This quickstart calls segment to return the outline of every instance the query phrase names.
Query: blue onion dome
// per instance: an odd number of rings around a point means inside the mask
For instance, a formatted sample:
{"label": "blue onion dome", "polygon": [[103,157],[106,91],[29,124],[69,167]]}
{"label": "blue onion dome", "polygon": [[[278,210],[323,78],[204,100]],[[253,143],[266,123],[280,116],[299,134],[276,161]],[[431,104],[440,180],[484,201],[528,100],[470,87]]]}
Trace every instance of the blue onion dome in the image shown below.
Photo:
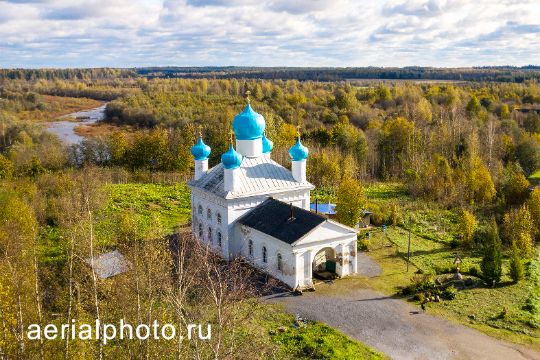
{"label": "blue onion dome", "polygon": [[300,140],[300,136],[298,136],[297,140],[294,146],[290,147],[289,154],[293,162],[294,161],[302,161],[307,159],[309,152],[307,148],[303,145],[302,145]]}
{"label": "blue onion dome", "polygon": [[273,142],[269,139],[267,138],[265,133],[263,133],[262,141],[263,153],[266,154],[271,152],[273,148]]}
{"label": "blue onion dome", "polygon": [[199,137],[199,139],[195,145],[191,148],[191,152],[195,159],[196,160],[207,160],[211,152],[211,148],[203,142],[202,137]]}
{"label": "blue onion dome", "polygon": [[241,140],[253,140],[261,138],[264,132],[265,128],[265,121],[263,116],[252,109],[249,103],[248,103],[243,111],[235,116],[233,122],[233,127],[236,139]]}
{"label": "blue onion dome", "polygon": [[228,151],[222,154],[221,159],[224,168],[227,169],[236,169],[236,168],[240,167],[242,160],[242,155],[236,152],[232,144],[232,142],[229,147]]}

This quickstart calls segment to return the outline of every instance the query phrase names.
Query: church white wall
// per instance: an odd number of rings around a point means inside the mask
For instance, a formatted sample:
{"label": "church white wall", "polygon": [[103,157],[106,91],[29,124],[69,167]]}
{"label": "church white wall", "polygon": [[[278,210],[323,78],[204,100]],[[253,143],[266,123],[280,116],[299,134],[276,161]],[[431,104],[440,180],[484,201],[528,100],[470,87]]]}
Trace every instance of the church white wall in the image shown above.
{"label": "church white wall", "polygon": [[238,168],[234,169],[224,169],[224,190],[228,192],[230,191],[232,192],[236,192],[240,186],[240,182],[239,175],[240,170],[241,169]]}
{"label": "church white wall", "polygon": [[[292,251],[291,245],[256,230],[237,224],[236,226],[235,233],[240,241],[241,245],[239,254],[256,267],[261,269],[276,278],[282,281],[292,288],[295,288],[297,283],[296,272],[296,258]],[[253,251],[250,255],[249,246],[249,240],[253,241]],[[265,263],[263,255],[263,248],[265,246],[267,254]],[[281,255],[281,271],[278,267],[278,256]]]}
{"label": "church white wall", "polygon": [[294,179],[298,182],[305,182],[307,181],[306,168],[306,160],[301,160],[303,161],[292,161],[291,164],[291,171]]}
{"label": "church white wall", "polygon": [[208,159],[204,159],[206,160],[195,160],[195,170],[194,179],[197,180],[203,176],[207,171],[208,169]]}
{"label": "church white wall", "polygon": [[316,256],[320,251],[324,251],[327,247],[334,250],[336,259],[336,274],[341,277],[357,273],[357,265],[356,234],[344,236],[332,239],[328,239],[318,242],[302,243],[292,246],[295,256],[297,285],[303,288],[308,288],[312,286],[312,278],[313,262]]}
{"label": "church white wall", "polygon": [[[227,220],[227,208],[221,204],[214,202],[212,198],[203,196],[198,192],[192,190],[192,231],[201,241],[225,258],[229,258],[229,230]],[[199,227],[200,223],[202,226],[202,236],[200,236]],[[221,234],[221,247],[219,244],[219,234]],[[208,216],[208,210],[210,210],[210,216]],[[199,212],[200,208],[203,211]],[[221,216],[221,221],[218,220]]]}
{"label": "church white wall", "polygon": [[263,151],[262,138],[251,140],[236,140],[236,151],[244,156],[251,157],[257,157],[262,155]]}
{"label": "church white wall", "polygon": [[[266,200],[269,196],[261,196],[227,200],[196,189],[192,189],[191,199],[192,209],[192,231],[201,241],[223,257],[229,259],[239,256],[245,256],[247,249],[247,243],[236,225],[236,220]],[[259,263],[255,262],[254,265],[261,265],[262,269],[294,288],[299,283],[303,283],[303,276],[300,280],[296,273],[296,257],[292,254],[290,245],[261,233],[257,238],[269,237],[265,241],[269,253],[268,263],[262,264],[262,246],[259,240],[256,250],[261,256]],[[277,199],[309,210],[310,194],[309,190],[299,190],[271,195]],[[282,255],[283,271],[277,271],[277,254],[279,250]],[[222,234],[222,246],[218,246],[218,231]],[[202,224],[202,237],[199,237],[199,224]],[[221,223],[218,223],[218,213],[221,217]],[[199,214],[199,205],[203,211]],[[208,238],[211,230],[212,239]],[[208,209],[211,214],[208,218]]]}

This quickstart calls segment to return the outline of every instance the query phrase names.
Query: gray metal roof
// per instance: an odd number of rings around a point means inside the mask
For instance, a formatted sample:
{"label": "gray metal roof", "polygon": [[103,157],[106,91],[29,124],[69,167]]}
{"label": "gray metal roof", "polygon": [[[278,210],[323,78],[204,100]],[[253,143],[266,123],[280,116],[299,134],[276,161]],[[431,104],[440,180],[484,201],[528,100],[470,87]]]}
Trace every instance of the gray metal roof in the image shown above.
{"label": "gray metal roof", "polygon": [[[93,269],[99,278],[104,279],[126,272],[129,268],[129,263],[119,251],[117,250],[111,252],[103,254],[97,257],[94,257],[93,265]],[[90,267],[92,263],[90,258],[85,261]]]}
{"label": "gray metal roof", "polygon": [[260,156],[256,158],[244,157],[241,165],[239,169],[239,177],[240,185],[238,191],[234,192],[225,192],[223,179],[224,175],[224,170],[221,163],[215,166],[199,179],[191,181],[187,184],[226,199],[240,198],[258,195],[265,195],[300,189],[312,189],[315,187],[308,182],[304,182],[300,183],[295,181],[290,171],[271,159],[265,156]]}

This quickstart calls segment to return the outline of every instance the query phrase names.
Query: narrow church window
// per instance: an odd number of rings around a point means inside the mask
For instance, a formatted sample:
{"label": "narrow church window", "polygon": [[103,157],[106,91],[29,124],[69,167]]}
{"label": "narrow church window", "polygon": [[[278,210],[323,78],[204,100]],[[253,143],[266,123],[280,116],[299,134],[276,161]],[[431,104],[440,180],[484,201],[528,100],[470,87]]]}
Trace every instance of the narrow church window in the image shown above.
{"label": "narrow church window", "polygon": [[253,257],[253,241],[250,239],[248,243],[248,248],[249,256]]}
{"label": "narrow church window", "polygon": [[203,214],[203,209],[201,205],[198,205],[198,214],[201,215]]}
{"label": "narrow church window", "polygon": [[222,247],[222,235],[220,231],[217,232],[218,246],[221,247]]}
{"label": "narrow church window", "polygon": [[279,271],[282,271],[282,256],[279,252],[277,255],[277,267]]}
{"label": "narrow church window", "polygon": [[267,263],[267,249],[264,245],[262,249],[263,261],[265,263]]}
{"label": "narrow church window", "polygon": [[211,219],[212,217],[212,213],[210,208],[208,208],[207,211],[207,219]]}
{"label": "narrow church window", "polygon": [[198,230],[199,234],[199,238],[202,239],[203,237],[203,228],[202,224],[199,224],[199,232]]}
{"label": "narrow church window", "polygon": [[223,223],[222,222],[221,214],[219,212],[217,215],[217,223],[219,224]]}
{"label": "narrow church window", "polygon": [[208,242],[212,243],[212,229],[210,228],[208,228]]}

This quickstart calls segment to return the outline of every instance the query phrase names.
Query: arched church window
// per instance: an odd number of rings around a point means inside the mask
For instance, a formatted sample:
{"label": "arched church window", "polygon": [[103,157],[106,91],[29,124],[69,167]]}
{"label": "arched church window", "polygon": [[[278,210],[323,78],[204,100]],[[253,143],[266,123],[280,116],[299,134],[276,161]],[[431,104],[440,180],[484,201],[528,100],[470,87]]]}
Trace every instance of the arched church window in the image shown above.
{"label": "arched church window", "polygon": [[262,252],[262,259],[264,263],[267,263],[267,248],[264,246],[263,245]]}
{"label": "arched church window", "polygon": [[222,222],[221,214],[219,213],[217,213],[217,223],[219,224],[223,223]]}
{"label": "arched church window", "polygon": [[208,242],[211,243],[212,243],[212,230],[209,226],[208,231]]}
{"label": "arched church window", "polygon": [[282,271],[282,256],[279,252],[277,255],[277,267],[279,271]]}
{"label": "arched church window", "polygon": [[222,235],[220,231],[218,231],[217,234],[218,246],[221,247],[222,247]]}
{"label": "arched church window", "polygon": [[198,229],[199,238],[202,239],[203,237],[203,228],[202,224],[199,224]]}
{"label": "arched church window", "polygon": [[248,242],[248,252],[250,257],[253,257],[253,241],[250,239]]}
{"label": "arched church window", "polygon": [[201,215],[203,214],[203,209],[202,205],[198,205],[198,214]]}
{"label": "arched church window", "polygon": [[207,211],[207,219],[211,219],[212,217],[212,212],[210,208],[208,208]]}

